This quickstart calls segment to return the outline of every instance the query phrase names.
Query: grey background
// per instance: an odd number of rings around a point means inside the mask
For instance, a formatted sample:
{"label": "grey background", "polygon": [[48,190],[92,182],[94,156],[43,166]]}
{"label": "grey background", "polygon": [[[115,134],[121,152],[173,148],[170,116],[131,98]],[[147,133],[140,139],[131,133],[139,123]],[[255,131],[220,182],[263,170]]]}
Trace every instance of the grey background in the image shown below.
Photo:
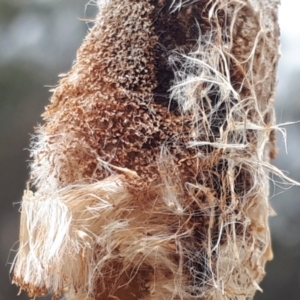
{"label": "grey background", "polygon": [[[51,95],[47,90],[57,84],[57,75],[68,71],[74,61],[77,49],[91,24],[78,19],[92,18],[95,11],[92,6],[86,7],[86,0],[0,0],[0,198],[0,300],[17,299],[18,288],[11,285],[9,271],[15,252],[19,226],[19,205],[28,175],[28,151],[24,150],[28,148],[30,137],[34,126],[41,122],[40,116]],[[257,294],[255,300],[300,300],[300,188],[287,186],[279,183],[271,187],[271,202],[278,214],[270,220],[272,231],[275,260],[267,265],[267,275],[262,284],[263,294]],[[294,13],[297,9],[295,0],[286,1],[281,9],[282,43],[282,56],[278,77],[278,89],[276,106],[278,123],[300,120],[300,22]],[[286,126],[287,134],[288,156],[285,152],[282,136],[278,135],[279,155],[274,163],[294,179],[300,181],[300,124]],[[23,293],[18,299],[28,299]]]}

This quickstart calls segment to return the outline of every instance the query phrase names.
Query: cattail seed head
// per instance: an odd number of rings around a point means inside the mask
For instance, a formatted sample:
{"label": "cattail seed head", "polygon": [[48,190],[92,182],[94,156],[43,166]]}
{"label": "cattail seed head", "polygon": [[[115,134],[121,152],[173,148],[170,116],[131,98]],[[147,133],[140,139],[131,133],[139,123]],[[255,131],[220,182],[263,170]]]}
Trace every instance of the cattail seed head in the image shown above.
{"label": "cattail seed head", "polygon": [[268,220],[271,210],[268,200],[268,172],[283,174],[268,162],[276,153],[273,99],[275,90],[279,31],[277,21],[278,0],[140,0],[112,0],[99,3],[100,11],[93,27],[78,51],[77,59],[71,71],[61,79],[43,116],[45,122],[38,130],[32,145],[31,183],[34,193],[28,190],[24,193],[21,218],[20,247],[14,268],[14,281],[32,297],[44,295],[49,292],[57,298],[64,294],[69,299],[156,299],[203,299],[207,300],[234,299],[252,299],[265,273],[265,263],[272,258]]}

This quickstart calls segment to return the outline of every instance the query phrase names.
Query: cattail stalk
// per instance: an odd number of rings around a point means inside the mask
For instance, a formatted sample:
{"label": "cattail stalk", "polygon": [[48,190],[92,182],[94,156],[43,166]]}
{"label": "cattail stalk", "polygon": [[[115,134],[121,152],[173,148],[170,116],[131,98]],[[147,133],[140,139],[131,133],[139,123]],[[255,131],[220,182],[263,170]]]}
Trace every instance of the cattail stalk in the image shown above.
{"label": "cattail stalk", "polygon": [[32,156],[30,186],[24,193],[21,212],[20,246],[14,268],[14,281],[33,298],[50,293],[56,298],[65,295],[69,300],[82,299],[133,299],[160,300],[164,299],[251,300],[265,274],[265,263],[272,258],[268,220],[271,210],[268,200],[269,172],[285,176],[268,162],[276,155],[274,112],[273,107],[278,57],[278,47],[277,0],[111,0],[99,2],[99,13],[91,30],[78,51],[77,59],[70,72],[61,79],[43,116],[45,122],[37,131],[30,150]]}

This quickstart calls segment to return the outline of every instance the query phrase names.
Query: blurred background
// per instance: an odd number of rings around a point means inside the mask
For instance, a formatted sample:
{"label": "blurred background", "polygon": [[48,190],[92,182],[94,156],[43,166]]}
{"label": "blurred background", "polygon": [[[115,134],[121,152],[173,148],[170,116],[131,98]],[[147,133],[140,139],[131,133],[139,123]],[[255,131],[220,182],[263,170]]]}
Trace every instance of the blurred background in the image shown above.
{"label": "blurred background", "polygon": [[[14,257],[19,228],[19,205],[28,175],[28,146],[33,127],[41,122],[40,116],[48,102],[50,96],[49,89],[57,84],[57,74],[68,72],[74,60],[77,50],[88,29],[92,24],[82,20],[92,18],[96,10],[92,4],[86,6],[87,0],[0,0],[0,198],[0,300],[10,300],[17,299],[18,289],[10,283],[9,271]],[[278,215],[270,220],[272,230],[275,259],[267,265],[267,275],[262,284],[264,294],[257,293],[256,300],[300,300],[300,188],[278,185],[282,187],[271,186],[271,202]],[[277,100],[276,105],[278,123],[300,120],[300,19],[299,14],[300,4],[299,0],[285,0],[280,9],[280,21],[282,32],[282,56],[279,67]],[[275,164],[293,179],[300,181],[300,124],[286,126],[288,155],[285,151],[283,137],[278,135],[279,154]],[[18,299],[28,299],[23,293]]]}

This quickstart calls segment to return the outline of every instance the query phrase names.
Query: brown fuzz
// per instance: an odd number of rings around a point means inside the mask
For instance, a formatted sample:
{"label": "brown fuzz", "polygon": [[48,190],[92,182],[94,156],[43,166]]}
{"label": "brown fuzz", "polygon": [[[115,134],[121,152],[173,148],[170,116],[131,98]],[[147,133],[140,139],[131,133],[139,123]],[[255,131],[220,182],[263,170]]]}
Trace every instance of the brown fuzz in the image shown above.
{"label": "brown fuzz", "polygon": [[31,187],[35,192],[25,191],[22,205],[20,247],[14,268],[14,281],[33,298],[50,292],[55,299],[64,294],[68,299],[126,300],[133,299],[159,300],[166,299],[241,300],[252,299],[265,273],[265,263],[272,258],[268,220],[271,210],[268,200],[268,173],[272,172],[288,180],[279,170],[269,164],[269,159],[275,157],[275,126],[273,105],[278,57],[277,0],[140,0],[99,1],[99,13],[94,26],[78,51],[77,59],[71,71],[61,79],[44,114],[44,125],[38,128],[36,137],[32,144]]}

